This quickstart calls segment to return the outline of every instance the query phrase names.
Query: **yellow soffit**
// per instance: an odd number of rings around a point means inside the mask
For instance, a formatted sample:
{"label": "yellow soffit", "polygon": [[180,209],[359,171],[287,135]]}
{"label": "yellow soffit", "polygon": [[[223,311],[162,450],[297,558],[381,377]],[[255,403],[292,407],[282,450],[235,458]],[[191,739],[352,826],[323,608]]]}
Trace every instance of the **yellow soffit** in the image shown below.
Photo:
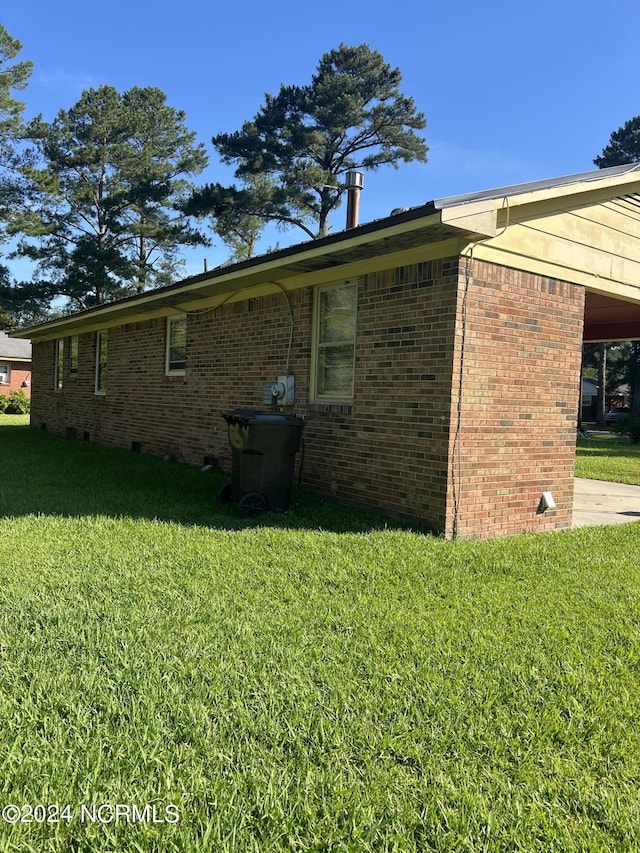
{"label": "yellow soffit", "polygon": [[583,286],[587,291],[608,295],[640,305],[640,286],[631,283],[599,275],[571,264],[555,261],[530,251],[519,251],[481,243],[474,247],[473,256],[476,260],[489,262],[497,265]]}
{"label": "yellow soffit", "polygon": [[497,232],[497,208],[502,205],[502,200],[491,199],[479,202],[462,204],[450,207],[445,207],[440,211],[442,223],[457,228],[487,237],[494,237]]}

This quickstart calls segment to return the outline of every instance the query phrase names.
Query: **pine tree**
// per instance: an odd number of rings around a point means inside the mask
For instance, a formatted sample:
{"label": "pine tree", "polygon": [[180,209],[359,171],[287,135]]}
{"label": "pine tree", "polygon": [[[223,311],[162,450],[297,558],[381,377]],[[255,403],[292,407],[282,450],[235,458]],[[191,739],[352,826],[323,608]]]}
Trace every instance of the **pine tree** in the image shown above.
{"label": "pine tree", "polygon": [[640,162],[640,116],[636,116],[628,121],[616,131],[611,134],[609,143],[603,150],[600,156],[594,158],[594,163],[600,168],[604,168],[632,163]]}
{"label": "pine tree", "polygon": [[24,235],[19,247],[20,254],[33,260],[39,267],[34,281],[14,290],[13,299],[39,292],[44,305],[63,295],[75,309],[90,307],[165,281],[174,270],[177,247],[206,242],[204,236],[191,228],[175,207],[191,187],[187,179],[203,170],[207,160],[203,146],[195,144],[195,135],[184,126],[184,114],[166,105],[164,93],[155,88],[134,88],[123,94],[108,85],[85,91],[77,104],[67,111],[61,110],[51,124],[39,118],[30,124],[29,134],[41,154],[42,166],[24,169],[32,187],[13,229]]}
{"label": "pine tree", "polygon": [[[351,169],[376,169],[385,165],[397,167],[400,162],[426,161],[428,148],[416,131],[426,127],[424,115],[417,111],[413,100],[400,93],[401,72],[387,65],[380,53],[365,44],[354,47],[343,45],[323,55],[309,85],[282,85],[277,96],[265,95],[265,103],[253,119],[245,123],[239,132],[217,134],[212,141],[224,163],[236,165],[235,177],[246,184],[239,187],[208,186],[194,195],[187,210],[193,214],[224,213],[225,206],[286,225],[296,225],[312,236],[325,236],[329,230],[329,213],[340,205],[345,190],[344,174]],[[266,197],[252,191],[250,183],[259,174],[269,179],[272,190]]]}
{"label": "pine tree", "polygon": [[11,63],[21,51],[23,45],[16,39],[12,38],[5,28],[0,23],[0,225],[4,225],[20,196],[21,186],[18,170],[21,159],[16,143],[21,139],[23,130],[22,115],[25,106],[23,102],[14,97],[13,92],[25,90],[32,71],[33,63],[28,61]]}

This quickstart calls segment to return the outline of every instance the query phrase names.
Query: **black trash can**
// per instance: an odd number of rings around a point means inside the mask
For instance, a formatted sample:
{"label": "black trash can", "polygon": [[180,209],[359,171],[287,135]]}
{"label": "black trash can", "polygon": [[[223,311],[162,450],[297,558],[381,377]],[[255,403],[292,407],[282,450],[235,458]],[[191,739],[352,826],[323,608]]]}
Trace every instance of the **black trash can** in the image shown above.
{"label": "black trash can", "polygon": [[269,411],[237,409],[222,414],[228,425],[228,435],[232,453],[232,483],[223,496],[237,503],[241,515],[245,517],[256,516],[264,512],[283,512],[288,508],[291,497],[296,453],[300,446],[302,430],[306,422],[295,415]]}

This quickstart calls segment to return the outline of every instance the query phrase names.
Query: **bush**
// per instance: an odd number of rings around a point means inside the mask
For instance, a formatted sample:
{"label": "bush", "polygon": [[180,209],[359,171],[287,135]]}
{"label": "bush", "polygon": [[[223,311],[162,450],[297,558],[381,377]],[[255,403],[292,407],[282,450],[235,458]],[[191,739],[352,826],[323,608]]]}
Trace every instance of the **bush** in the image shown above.
{"label": "bush", "polygon": [[5,409],[7,414],[26,414],[30,412],[30,400],[24,390],[18,389],[12,393],[7,402]]}
{"label": "bush", "polygon": [[612,426],[613,431],[617,434],[624,435],[629,435],[632,443],[636,444],[640,442],[640,415],[636,414],[625,414],[617,417]]}
{"label": "bush", "polygon": [[6,411],[8,404],[8,399],[5,394],[0,394],[0,413],[4,413]]}

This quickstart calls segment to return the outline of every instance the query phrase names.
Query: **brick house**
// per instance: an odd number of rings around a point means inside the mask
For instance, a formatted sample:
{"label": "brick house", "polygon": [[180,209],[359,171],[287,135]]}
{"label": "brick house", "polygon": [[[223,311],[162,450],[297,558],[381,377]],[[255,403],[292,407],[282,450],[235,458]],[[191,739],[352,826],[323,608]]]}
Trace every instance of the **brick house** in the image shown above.
{"label": "brick house", "polygon": [[15,391],[22,390],[30,397],[31,373],[31,342],[27,339],[10,338],[5,331],[0,331],[0,393],[8,397]]}
{"label": "brick house", "polygon": [[[264,408],[266,388],[287,373],[295,378],[295,400],[288,409],[306,418],[302,486],[433,528],[447,537],[485,537],[570,527],[582,340],[625,340],[640,336],[640,173],[627,166],[438,200],[342,232],[188,278],[176,284],[20,331],[33,341],[32,425],[55,433],[174,457],[193,465],[216,459],[224,467],[230,463],[227,428],[219,412],[236,407]],[[556,507],[544,509],[540,496],[551,491]]]}

